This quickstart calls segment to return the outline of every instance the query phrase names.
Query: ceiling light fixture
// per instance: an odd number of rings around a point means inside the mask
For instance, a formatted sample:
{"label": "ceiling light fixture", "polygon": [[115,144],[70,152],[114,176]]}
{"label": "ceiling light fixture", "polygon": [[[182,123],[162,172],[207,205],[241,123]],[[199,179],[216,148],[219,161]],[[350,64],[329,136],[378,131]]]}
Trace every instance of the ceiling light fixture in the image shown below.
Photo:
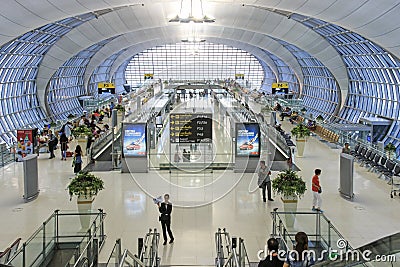
{"label": "ceiling light fixture", "polygon": [[203,8],[203,4],[202,0],[196,0],[194,1],[199,1],[201,11],[201,15],[199,16],[195,16],[193,12],[193,0],[187,0],[185,1],[190,1],[190,6],[189,13],[187,16],[183,16],[182,13],[183,7],[183,3],[185,0],[181,0],[180,10],[179,14],[168,20],[170,21],[168,22],[190,23],[190,22],[195,23],[214,23],[215,19],[209,16],[205,15],[204,16]]}

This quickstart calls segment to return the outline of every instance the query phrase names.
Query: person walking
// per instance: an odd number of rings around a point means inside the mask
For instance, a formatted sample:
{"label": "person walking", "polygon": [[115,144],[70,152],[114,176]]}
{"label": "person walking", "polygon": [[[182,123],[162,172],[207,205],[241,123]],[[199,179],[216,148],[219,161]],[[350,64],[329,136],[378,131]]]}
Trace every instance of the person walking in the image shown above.
{"label": "person walking", "polygon": [[183,162],[188,162],[189,161],[188,158],[188,153],[185,148],[184,150],[183,148],[183,153],[182,154],[183,158]]}
{"label": "person walking", "polygon": [[287,255],[285,262],[283,266],[286,267],[307,267],[311,266],[315,264],[315,260],[313,258],[311,254],[309,256],[308,249],[308,237],[306,233],[302,232],[298,232],[295,236],[295,240],[296,244],[294,248],[294,250],[288,252]]}
{"label": "person walking", "polygon": [[72,131],[73,127],[71,122],[67,122],[63,127],[62,132],[65,133],[65,134],[68,139],[68,141],[72,140],[69,138],[73,138],[71,137],[72,135]]}
{"label": "person walking", "polygon": [[314,175],[312,178],[312,185],[313,201],[313,205],[312,210],[315,211],[322,211],[321,208],[322,201],[321,196],[322,191],[319,178],[321,171],[320,169],[315,169],[314,174]]}
{"label": "person walking", "polygon": [[161,222],[163,234],[163,238],[164,240],[163,245],[167,245],[167,232],[170,239],[170,243],[171,245],[174,241],[174,237],[170,227],[171,226],[171,222],[172,204],[169,200],[169,194],[165,194],[164,197],[164,202],[160,203],[161,202],[157,202],[158,207],[160,212],[159,221]]}
{"label": "person walking", "polygon": [[259,262],[258,267],[282,267],[285,263],[280,259],[278,255],[279,249],[279,243],[277,239],[275,238],[270,238],[267,242],[268,253],[265,258]]}
{"label": "person walking", "polygon": [[271,182],[270,177],[271,173],[269,169],[267,167],[265,163],[265,161],[260,161],[260,167],[258,171],[258,185],[261,190],[262,188],[262,192],[263,202],[266,202],[266,189],[268,192],[268,200],[270,201],[274,201],[271,196]]}
{"label": "person walking", "polygon": [[50,154],[49,160],[55,158],[54,150],[58,143],[58,140],[55,134],[53,134],[51,130],[49,130],[48,135],[48,147]]}
{"label": "person walking", "polygon": [[66,160],[66,154],[68,146],[68,138],[65,133],[66,132],[63,132],[60,137],[61,151],[61,156],[62,156],[61,160]]}
{"label": "person walking", "polygon": [[82,168],[82,149],[80,145],[77,145],[74,154],[74,158],[73,162],[74,172],[76,174],[80,172]]}

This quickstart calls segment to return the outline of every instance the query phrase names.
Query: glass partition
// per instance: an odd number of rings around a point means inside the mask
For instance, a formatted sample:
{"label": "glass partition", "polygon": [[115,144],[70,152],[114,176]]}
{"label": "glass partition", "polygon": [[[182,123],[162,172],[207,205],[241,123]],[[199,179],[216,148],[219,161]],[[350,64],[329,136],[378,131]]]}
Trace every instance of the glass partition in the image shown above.
{"label": "glass partition", "polygon": [[[93,242],[94,236],[98,240],[100,249],[105,242],[104,222],[105,214],[102,210],[83,213],[79,213],[75,211],[62,211],[56,210],[40,227],[28,240],[24,242],[21,248],[13,255],[12,255],[8,265],[25,267],[30,266],[41,266],[48,256],[52,254],[53,250],[57,247],[61,247],[65,244],[78,244],[74,255],[79,256],[87,248],[89,243]],[[79,257],[73,257],[73,260]]]}

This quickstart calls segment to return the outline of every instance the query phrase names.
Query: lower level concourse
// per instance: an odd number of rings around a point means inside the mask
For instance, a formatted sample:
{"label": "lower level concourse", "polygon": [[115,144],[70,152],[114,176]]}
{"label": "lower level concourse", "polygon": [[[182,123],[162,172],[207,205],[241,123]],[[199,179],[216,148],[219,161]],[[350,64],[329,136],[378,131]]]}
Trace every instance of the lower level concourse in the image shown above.
{"label": "lower level concourse", "polygon": [[400,0],[69,0],[2,0],[0,11],[0,267],[313,267],[400,267],[400,8]]}
{"label": "lower level concourse", "polygon": [[[153,199],[168,192],[174,207],[171,217],[171,227],[175,239],[173,244],[160,245],[158,251],[162,266],[213,266],[216,258],[215,233],[220,229],[226,228],[230,235],[243,238],[250,262],[259,262],[258,252],[264,248],[273,231],[273,218],[271,214],[274,210],[283,211],[284,205],[279,194],[272,193],[273,201],[263,202],[261,191],[258,187],[258,173],[235,172],[231,167],[224,170],[198,169],[183,165],[170,170],[157,168],[170,158],[170,133],[166,130],[161,136],[155,148],[149,150],[150,168],[146,173],[123,173],[119,170],[92,172],[104,181],[104,188],[96,197],[91,210],[103,209],[106,214],[105,227],[107,238],[99,256],[99,262],[107,262],[116,239],[121,238],[123,247],[135,252],[138,245],[138,237],[143,237],[149,228],[161,231],[158,208]],[[354,164],[354,198],[350,200],[342,197],[339,192],[340,182],[339,160],[342,149],[337,146],[333,147],[318,136],[309,136],[303,157],[293,157],[294,165],[299,169],[298,173],[304,180],[308,189],[298,201],[297,217],[291,231],[307,231],[310,235],[315,231],[314,218],[305,218],[319,213],[311,210],[312,203],[311,179],[316,168],[321,168],[320,182],[323,188],[321,209],[324,215],[354,249],[397,232],[400,216],[397,210],[400,203],[400,198],[390,198],[390,186],[379,175],[358,164]],[[55,159],[48,159],[48,154],[40,154],[38,161],[39,184],[40,194],[36,200],[24,204],[22,197],[24,190],[24,176],[23,163],[17,162],[8,165],[1,169],[0,206],[2,212],[1,229],[6,229],[1,235],[0,246],[5,247],[17,237],[27,240],[55,210],[77,211],[77,204],[75,199],[70,200],[67,188],[73,177],[72,157],[63,162],[57,152]],[[221,106],[215,99],[195,97],[191,99],[188,94],[175,108],[173,114],[182,114],[194,110],[202,113],[213,112],[213,141],[214,157],[206,164],[230,162],[233,155],[229,138],[225,138],[227,129]],[[192,150],[191,164],[208,161],[202,158],[206,153],[199,155],[200,159],[196,159],[196,151]],[[286,120],[280,125],[284,131],[288,132],[295,126]],[[60,228],[73,229],[80,221],[71,221],[71,225],[60,224]],[[250,100],[250,108],[258,112],[261,107],[259,103]],[[272,164],[268,167],[272,169],[271,180],[275,179],[279,172]],[[332,238],[336,243],[337,236],[331,233]],[[262,154],[260,159],[266,159],[267,155]]]}

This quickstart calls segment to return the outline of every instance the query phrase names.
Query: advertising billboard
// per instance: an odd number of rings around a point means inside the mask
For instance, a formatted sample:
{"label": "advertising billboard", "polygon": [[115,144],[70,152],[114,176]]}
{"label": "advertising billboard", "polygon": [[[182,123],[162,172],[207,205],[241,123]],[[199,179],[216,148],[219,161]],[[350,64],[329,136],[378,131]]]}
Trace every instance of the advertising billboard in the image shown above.
{"label": "advertising billboard", "polygon": [[34,152],[34,148],[36,147],[37,143],[37,128],[33,129],[18,129],[17,132],[17,153],[23,157],[28,154],[33,154]]}
{"label": "advertising billboard", "polygon": [[147,128],[145,123],[124,123],[123,128],[123,157],[143,157],[147,156],[147,143],[146,128]]}
{"label": "advertising billboard", "polygon": [[236,126],[236,156],[251,157],[259,157],[261,148],[260,144],[260,128],[258,123],[237,123]]}

